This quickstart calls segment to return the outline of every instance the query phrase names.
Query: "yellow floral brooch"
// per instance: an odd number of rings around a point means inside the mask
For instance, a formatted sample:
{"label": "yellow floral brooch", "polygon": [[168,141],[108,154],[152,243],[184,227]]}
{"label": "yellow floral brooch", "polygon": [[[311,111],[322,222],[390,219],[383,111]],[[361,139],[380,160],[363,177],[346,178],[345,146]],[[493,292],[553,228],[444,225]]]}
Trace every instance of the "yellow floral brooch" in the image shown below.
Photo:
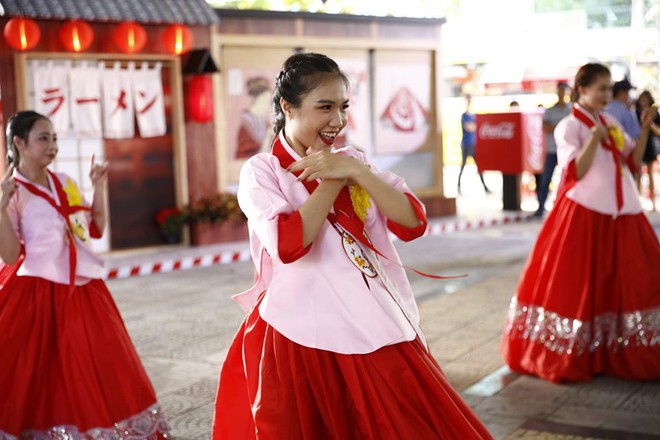
{"label": "yellow floral brooch", "polygon": [[69,206],[82,206],[83,202],[82,196],[77,186],[71,179],[67,179],[66,184],[63,188],[64,192],[67,194],[68,202]]}
{"label": "yellow floral brooch", "polygon": [[623,133],[621,129],[614,125],[610,125],[608,129],[611,136],[614,141],[614,145],[619,151],[623,151],[625,144],[625,138]]}
{"label": "yellow floral brooch", "polygon": [[358,185],[354,185],[349,187],[350,191],[350,196],[353,208],[356,213],[363,223],[366,217],[367,211],[372,206],[368,192]]}

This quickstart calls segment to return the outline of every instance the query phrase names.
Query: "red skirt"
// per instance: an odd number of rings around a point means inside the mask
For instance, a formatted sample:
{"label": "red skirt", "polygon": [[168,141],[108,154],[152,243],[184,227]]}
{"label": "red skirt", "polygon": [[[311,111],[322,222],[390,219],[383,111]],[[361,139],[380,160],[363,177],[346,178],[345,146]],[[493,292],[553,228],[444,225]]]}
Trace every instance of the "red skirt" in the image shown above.
{"label": "red skirt", "polygon": [[501,345],[504,359],[514,371],[535,375],[554,382],[569,381],[585,381],[597,374],[605,374],[633,380],[651,380],[660,378],[660,243],[644,214],[626,215],[615,218],[589,210],[562,196],[543,226],[520,280],[516,297],[512,300]]}
{"label": "red skirt", "polygon": [[355,439],[492,439],[491,435],[447,381],[438,364],[418,340],[384,347],[370,354],[348,355],[301,346],[286,338],[265,322],[259,315],[257,305],[246,317],[231,346],[221,371],[213,427],[213,439],[323,440],[328,439],[346,440]]}
{"label": "red skirt", "polygon": [[16,276],[12,267],[0,264],[0,387],[0,438],[21,439],[61,437],[87,439],[125,438],[151,440],[166,438],[170,429],[156,400],[155,393],[126,330],[117,308],[103,281],[95,280],[71,290],[67,286],[39,278]]}

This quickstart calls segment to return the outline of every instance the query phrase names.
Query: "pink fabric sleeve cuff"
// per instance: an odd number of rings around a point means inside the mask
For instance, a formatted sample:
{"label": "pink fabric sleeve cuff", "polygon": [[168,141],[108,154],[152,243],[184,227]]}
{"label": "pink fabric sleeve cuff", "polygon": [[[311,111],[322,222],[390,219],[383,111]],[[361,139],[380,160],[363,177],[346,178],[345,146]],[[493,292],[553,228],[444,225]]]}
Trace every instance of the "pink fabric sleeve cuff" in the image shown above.
{"label": "pink fabric sleeve cuff", "polygon": [[412,228],[409,228],[401,225],[388,219],[387,224],[388,229],[400,239],[404,241],[410,241],[423,235],[427,227],[427,218],[423,206],[415,197],[408,193],[404,193],[409,200],[414,212],[420,223],[419,225]]}
{"label": "pink fabric sleeve cuff", "polygon": [[310,250],[311,246],[303,247],[303,229],[302,218],[298,210],[290,214],[279,214],[278,221],[278,254],[281,261],[286,264],[293,262],[305,255]]}

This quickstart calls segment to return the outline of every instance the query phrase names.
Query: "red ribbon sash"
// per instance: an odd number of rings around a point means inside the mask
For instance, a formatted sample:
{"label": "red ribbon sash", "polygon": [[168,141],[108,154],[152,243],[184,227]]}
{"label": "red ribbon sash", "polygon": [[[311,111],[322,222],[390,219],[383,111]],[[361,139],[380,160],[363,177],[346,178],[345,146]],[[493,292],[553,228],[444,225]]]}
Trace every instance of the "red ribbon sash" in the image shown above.
{"label": "red ribbon sash", "polygon": [[[617,149],[612,135],[609,131],[606,119],[600,113],[598,116],[600,123],[608,129],[608,139],[602,141],[603,146],[610,151],[615,165],[616,187],[617,209],[621,210],[623,206],[623,192],[622,171],[621,167],[624,160],[622,153]],[[595,126],[595,122],[575,104],[572,110],[573,115],[590,129]]]}
{"label": "red ribbon sash", "polygon": [[68,197],[64,190],[60,181],[53,173],[47,170],[53,181],[60,202],[59,206],[51,196],[40,189],[36,185],[17,179],[15,180],[32,193],[44,199],[62,216],[65,221],[67,226],[66,231],[68,238],[69,255],[70,259],[69,270],[69,287],[73,288],[74,286],[77,261],[77,253],[75,243],[75,238],[69,216],[79,211],[91,211],[90,207],[80,206],[69,206]]}
{"label": "red ribbon sash", "polygon": [[[333,203],[334,213],[329,213],[327,217],[328,221],[333,225],[338,224],[354,238],[381,257],[399,266],[412,271],[424,277],[436,279],[449,279],[465,277],[467,275],[453,276],[442,276],[425,273],[414,268],[400,264],[385,255],[376,248],[372,244],[364,232],[364,223],[355,212],[352,204],[348,187],[344,186]],[[294,159],[284,147],[277,135],[273,145],[272,153],[279,161],[281,166],[286,169],[296,161]],[[319,184],[315,179],[311,181],[300,181],[310,194],[317,188]],[[301,175],[302,171],[292,172],[297,177]]]}

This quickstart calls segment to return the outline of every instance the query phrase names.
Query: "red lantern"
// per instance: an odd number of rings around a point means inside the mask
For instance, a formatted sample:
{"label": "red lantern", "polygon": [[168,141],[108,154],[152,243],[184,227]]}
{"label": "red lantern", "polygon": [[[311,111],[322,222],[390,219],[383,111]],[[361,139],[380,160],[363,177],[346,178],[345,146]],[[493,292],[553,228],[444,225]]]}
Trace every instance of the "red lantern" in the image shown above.
{"label": "red lantern", "polygon": [[25,18],[14,17],[7,22],[4,29],[4,36],[9,46],[16,50],[22,51],[34,48],[39,42],[41,34],[40,29],[37,23],[31,19]]}
{"label": "red lantern", "polygon": [[202,123],[212,121],[214,112],[213,107],[213,91],[211,78],[204,75],[196,75],[191,78],[188,87],[188,106],[191,119],[197,122]]}
{"label": "red lantern", "polygon": [[87,22],[76,20],[66,22],[62,25],[59,31],[59,37],[62,45],[67,51],[74,52],[81,52],[87,50],[94,40],[94,33],[92,28]]}
{"label": "red lantern", "polygon": [[193,43],[193,35],[189,28],[183,25],[175,24],[166,28],[162,35],[162,43],[165,49],[171,54],[178,55],[188,52],[191,48]]}
{"label": "red lantern", "polygon": [[147,38],[147,33],[143,26],[135,22],[123,22],[116,27],[113,33],[113,40],[117,48],[124,53],[133,53],[140,52],[146,44]]}

